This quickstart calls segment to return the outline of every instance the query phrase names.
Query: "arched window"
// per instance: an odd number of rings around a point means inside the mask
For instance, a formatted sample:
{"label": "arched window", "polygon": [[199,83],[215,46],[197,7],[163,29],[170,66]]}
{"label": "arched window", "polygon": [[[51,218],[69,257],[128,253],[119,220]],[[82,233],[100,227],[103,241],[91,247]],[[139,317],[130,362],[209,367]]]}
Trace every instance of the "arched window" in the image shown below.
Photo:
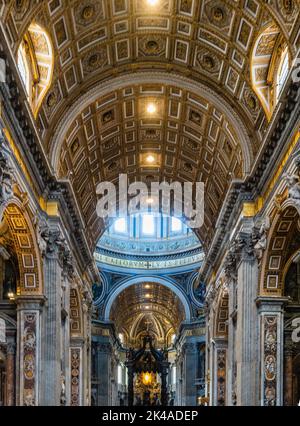
{"label": "arched window", "polygon": [[289,72],[289,58],[288,49],[285,49],[285,50],[282,55],[277,74],[277,101],[278,101],[283,88],[287,79]]}
{"label": "arched window", "polygon": [[175,217],[172,217],[171,220],[171,231],[174,233],[181,233],[182,231],[183,224],[181,220]]}
{"label": "arched window", "polygon": [[52,44],[49,37],[45,31],[38,24],[31,24],[24,36],[17,53],[17,63],[20,75],[26,90],[30,106],[35,117],[36,117],[42,102],[51,84],[54,61]]}
{"label": "arched window", "polygon": [[17,62],[19,71],[26,90],[27,95],[29,96],[30,90],[30,73],[27,61],[27,59],[25,51],[25,47],[22,42],[18,50],[18,55]]}
{"label": "arched window", "polygon": [[114,229],[116,233],[118,233],[125,234],[127,231],[127,221],[124,216],[124,218],[119,218],[115,221],[114,225]]}
{"label": "arched window", "polygon": [[144,214],[142,217],[142,231],[143,235],[146,235],[151,236],[155,234],[155,219],[154,215],[150,214]]}
{"label": "arched window", "polygon": [[253,89],[260,100],[269,121],[270,120],[278,102],[289,72],[289,52],[287,43],[276,24],[272,24],[263,30],[258,36],[254,45],[252,56],[251,73],[251,77]]}

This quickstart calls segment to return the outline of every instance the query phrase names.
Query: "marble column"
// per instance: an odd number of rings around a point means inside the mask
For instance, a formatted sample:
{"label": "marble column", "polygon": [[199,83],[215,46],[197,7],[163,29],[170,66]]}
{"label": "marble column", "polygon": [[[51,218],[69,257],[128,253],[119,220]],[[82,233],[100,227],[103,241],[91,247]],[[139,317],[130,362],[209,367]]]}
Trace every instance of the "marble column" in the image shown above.
{"label": "marble column", "polygon": [[176,360],[175,358],[176,372],[176,392],[175,405],[179,406],[183,406],[182,399],[183,375],[183,361],[182,352],[178,349],[177,348]]}
{"label": "marble column", "polygon": [[232,406],[236,405],[236,329],[237,307],[237,302],[236,298],[237,294],[237,284],[236,279],[232,278],[228,281],[229,303],[229,309],[228,332],[228,346],[227,369],[227,394],[226,398],[228,406]]}
{"label": "marble column", "polygon": [[16,346],[14,342],[9,342],[8,341],[6,355],[7,353],[6,360],[6,402],[7,406],[14,406],[15,404],[15,364]]}
{"label": "marble column", "polygon": [[83,406],[83,382],[82,378],[83,372],[83,358],[82,354],[83,350],[82,349],[84,344],[83,339],[72,339],[70,347],[70,377],[71,375],[70,384],[71,386],[70,391],[70,399],[71,397],[70,404],[72,406]]}
{"label": "marble column", "polygon": [[224,339],[215,339],[214,344],[214,360],[213,395],[213,406],[223,406],[227,405],[227,381],[227,341]]}
{"label": "marble column", "polygon": [[47,240],[47,249],[44,258],[44,281],[45,295],[47,300],[44,312],[43,319],[42,340],[43,338],[43,354],[42,358],[43,370],[43,385],[41,399],[42,405],[47,406],[59,406],[61,397],[61,313],[61,296],[62,274],[62,263],[60,257],[60,232],[50,230]]}
{"label": "marble column", "polygon": [[197,376],[198,354],[196,342],[188,340],[184,344],[183,349],[184,347],[184,368],[183,372],[184,376],[183,378],[184,382],[182,401],[184,406],[197,406],[197,389],[196,380]]}
{"label": "marble column", "polygon": [[42,307],[45,301],[44,297],[36,296],[18,296],[16,300],[17,304],[17,322],[18,326],[17,335],[17,369],[16,373],[17,381],[17,405],[26,406],[36,406],[41,404],[41,385],[45,381],[44,371],[41,377],[41,366],[40,362],[41,358],[41,315]]}
{"label": "marble column", "polygon": [[102,339],[98,341],[97,350],[97,362],[98,370],[97,375],[101,380],[98,387],[97,392],[98,399],[96,404],[99,406],[110,406],[111,380],[110,374],[111,368],[112,347],[109,339],[102,338]]}
{"label": "marble column", "polygon": [[91,332],[92,310],[92,301],[87,299],[83,301],[83,317],[84,331],[83,362],[84,366],[83,371],[83,380],[84,396],[83,405],[87,406],[91,405]]}
{"label": "marble column", "polygon": [[61,389],[60,404],[63,405],[69,406],[71,401],[71,396],[70,391],[71,387],[70,382],[71,378],[70,371],[70,355],[69,357],[70,349],[70,296],[71,278],[67,272],[64,267],[62,276],[63,280],[63,284],[61,292],[62,306],[62,315],[61,324],[62,328],[61,333],[62,333],[61,356],[62,361],[61,366]]}
{"label": "marble column", "polygon": [[288,298],[279,298],[258,297],[257,302],[259,307],[260,325],[260,345],[261,349],[260,356],[260,405],[265,406],[279,406],[283,405],[283,375],[284,357],[283,348],[284,344],[283,333],[284,311],[284,305]]}
{"label": "marble column", "polygon": [[238,406],[253,406],[258,405],[259,394],[258,393],[258,374],[259,370],[258,361],[259,350],[258,343],[258,318],[257,309],[255,301],[257,296],[258,282],[258,264],[252,249],[252,238],[251,234],[240,233],[238,237],[237,242],[239,259],[237,263],[237,302],[238,310],[236,332],[236,361],[237,387],[236,392]]}

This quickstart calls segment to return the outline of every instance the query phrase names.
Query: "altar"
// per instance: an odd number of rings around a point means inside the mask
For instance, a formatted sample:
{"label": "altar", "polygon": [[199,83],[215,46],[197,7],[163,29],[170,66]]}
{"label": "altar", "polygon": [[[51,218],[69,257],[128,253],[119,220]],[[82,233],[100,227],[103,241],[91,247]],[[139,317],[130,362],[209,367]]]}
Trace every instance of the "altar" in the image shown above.
{"label": "altar", "polygon": [[168,355],[167,351],[154,349],[152,336],[146,336],[143,340],[143,346],[141,349],[137,350],[130,349],[127,355],[127,360],[126,364],[128,371],[128,400],[129,406],[138,405],[148,406],[167,405],[168,401],[167,384],[167,377],[169,368]]}

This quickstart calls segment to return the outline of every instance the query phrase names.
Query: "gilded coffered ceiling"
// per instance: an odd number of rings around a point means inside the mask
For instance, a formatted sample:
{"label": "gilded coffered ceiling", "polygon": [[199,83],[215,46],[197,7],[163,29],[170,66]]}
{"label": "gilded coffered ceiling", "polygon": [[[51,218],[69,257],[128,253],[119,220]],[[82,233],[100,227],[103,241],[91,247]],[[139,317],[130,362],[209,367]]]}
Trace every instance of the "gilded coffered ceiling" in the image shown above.
{"label": "gilded coffered ceiling", "polygon": [[112,305],[110,318],[114,322],[117,332],[124,334],[127,344],[138,344],[142,334],[147,330],[154,336],[157,343],[163,344],[172,334],[176,334],[180,325],[185,318],[184,309],[182,304],[178,297],[169,289],[161,285],[152,283],[144,283],[129,287],[120,294]]}
{"label": "gilded coffered ceiling", "polygon": [[23,35],[31,22],[35,21],[48,32],[53,42],[55,53],[55,69],[52,87],[43,104],[40,125],[46,132],[46,141],[50,138],[54,124],[68,106],[89,87],[101,80],[135,70],[163,69],[169,72],[175,72],[206,82],[230,101],[242,98],[245,102],[243,114],[255,125],[262,111],[259,105],[249,100],[250,81],[249,64],[254,40],[263,27],[275,21],[282,30],[283,34],[290,42],[291,53],[294,53],[300,45],[300,41],[296,38],[299,22],[297,24],[298,9],[296,0],[272,0],[265,6],[265,2],[254,0],[230,0],[226,1],[212,0],[159,0],[152,7],[147,0],[89,0],[81,1],[63,0],[41,1],[20,0],[8,2],[2,11],[7,32],[12,47],[16,50]]}
{"label": "gilded coffered ceiling", "polygon": [[[101,223],[97,217],[96,206],[95,188],[102,181],[118,182],[120,172],[127,173],[131,181],[137,179],[149,183],[155,181],[200,181],[205,183],[207,188],[206,208],[207,214],[205,228],[208,233],[214,224],[216,216],[222,202],[222,194],[226,192],[233,178],[242,178],[244,173],[244,156],[239,139],[234,127],[228,117],[204,98],[174,86],[166,86],[157,84],[131,86],[112,92],[89,105],[74,119],[65,138],[59,154],[58,173],[59,178],[70,180],[93,236],[101,236]],[[149,116],[147,109],[149,100],[157,106],[156,112]],[[153,164],[147,164],[147,156],[153,152],[155,160]],[[206,235],[203,227],[201,237],[205,244]]]}
{"label": "gilded coffered ceiling", "polygon": [[[206,185],[205,225],[198,233],[205,249],[209,246],[225,195],[233,179],[243,179],[250,170],[263,139],[268,122],[262,103],[253,89],[250,69],[253,48],[258,37],[266,27],[273,26],[287,44],[291,59],[300,47],[299,26],[299,4],[297,0],[272,0],[268,2],[253,0],[159,0],[152,6],[148,0],[127,0],[41,1],[19,0],[6,2],[0,9],[8,40],[15,54],[29,25],[33,22],[45,29],[52,41],[54,54],[54,71],[51,85],[39,110],[37,122],[46,153],[57,177],[70,181],[86,226],[87,241],[94,247],[103,230],[103,225],[96,217],[96,185],[103,180],[116,181],[120,172],[128,173],[129,177],[150,182],[154,180],[204,181]],[[263,41],[270,57],[276,43],[271,38]],[[144,162],[150,151],[155,157],[155,163],[151,167]],[[149,116],[149,105],[155,105],[154,111]]]}

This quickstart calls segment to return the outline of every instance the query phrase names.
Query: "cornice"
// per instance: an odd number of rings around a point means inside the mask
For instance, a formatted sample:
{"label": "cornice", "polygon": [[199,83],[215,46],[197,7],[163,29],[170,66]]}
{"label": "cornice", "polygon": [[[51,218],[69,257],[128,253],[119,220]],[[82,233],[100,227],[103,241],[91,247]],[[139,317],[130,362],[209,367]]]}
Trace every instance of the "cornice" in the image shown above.
{"label": "cornice", "polygon": [[62,142],[64,141],[66,133],[71,124],[73,119],[92,103],[96,101],[98,98],[128,85],[136,85],[148,83],[154,83],[166,85],[173,85],[192,92],[202,97],[204,97],[214,105],[231,120],[231,124],[235,126],[242,148],[244,160],[244,174],[249,173],[253,160],[253,156],[250,148],[252,145],[246,128],[240,116],[232,106],[221,96],[211,89],[201,83],[195,82],[190,79],[179,74],[156,71],[142,71],[138,72],[130,73],[103,81],[95,85],[83,95],[74,102],[63,119],[57,125],[53,132],[52,141],[56,142],[51,144],[50,153],[50,162],[56,174],[58,169],[59,154]]}
{"label": "cornice", "polygon": [[286,98],[282,108],[273,123],[272,130],[267,134],[266,139],[263,143],[264,148],[261,155],[256,162],[250,175],[246,178],[244,182],[233,183],[218,221],[218,228],[212,244],[204,262],[200,272],[201,280],[207,282],[212,271],[219,258],[223,255],[230,226],[228,225],[236,220],[233,216],[236,206],[241,204],[242,201],[253,200],[258,195],[260,188],[259,182],[264,180],[269,177],[269,173],[270,167],[274,166],[274,159],[279,158],[282,151],[282,147],[285,146],[288,139],[284,133],[285,130],[288,126],[293,129],[295,124],[299,120],[300,112],[300,107],[299,84],[291,83],[286,90]]}
{"label": "cornice", "polygon": [[[17,72],[15,62],[5,53],[4,49],[5,41],[5,37],[2,37],[0,47],[0,57],[6,60],[6,83],[0,86],[0,92],[5,101],[3,111],[7,120],[14,132],[17,139],[16,142],[23,155],[24,160],[29,163],[30,169],[35,177],[38,190],[42,196],[45,194],[48,198],[59,202],[65,215],[70,217],[70,233],[73,237],[73,242],[75,246],[80,248],[81,256],[81,267],[91,269],[94,280],[98,276],[91,252],[85,239],[82,230],[84,227],[81,223],[80,218],[75,201],[67,184],[63,182],[57,182],[51,171],[44,151],[33,121],[31,114],[26,107],[26,98],[23,87]],[[7,44],[5,48],[9,52]],[[0,34],[3,32],[1,27]],[[11,119],[15,116],[15,120]]]}

